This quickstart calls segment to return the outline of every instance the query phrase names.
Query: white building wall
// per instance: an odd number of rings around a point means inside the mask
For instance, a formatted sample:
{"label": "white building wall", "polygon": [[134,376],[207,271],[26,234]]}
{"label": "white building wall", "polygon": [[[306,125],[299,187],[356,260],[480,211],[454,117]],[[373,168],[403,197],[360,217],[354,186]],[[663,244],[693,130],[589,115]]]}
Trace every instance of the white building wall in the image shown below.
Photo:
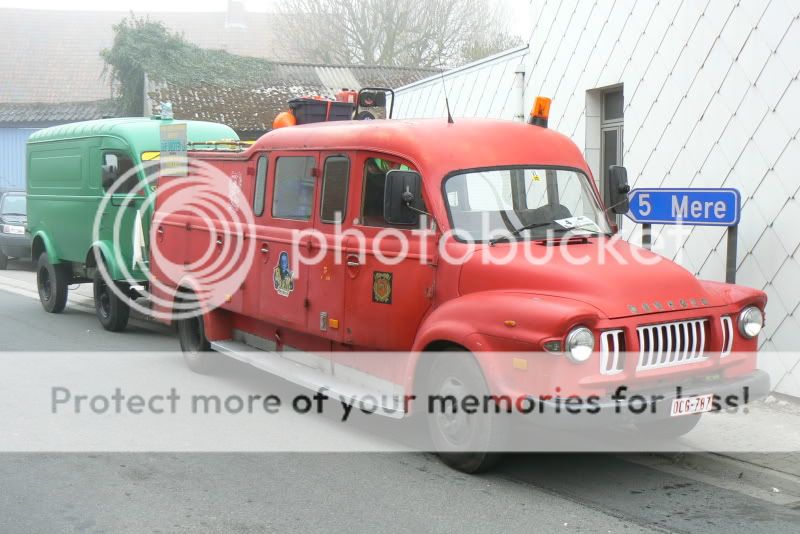
{"label": "white building wall", "polygon": [[447,117],[444,95],[446,90],[452,116],[483,117],[511,119],[522,110],[513,101],[512,88],[516,71],[520,66],[527,52],[527,46],[523,46],[459,68],[446,73],[442,76],[435,76],[404,87],[397,91],[394,118],[418,118]]}
{"label": "white building wall", "polygon": [[[743,210],[739,233],[737,282],[768,292],[767,325],[761,339],[763,354],[759,365],[772,375],[774,388],[781,393],[800,396],[800,299],[800,197],[796,198],[800,185],[800,2],[792,0],[676,0],[647,1],[621,0],[532,0],[515,14],[530,19],[531,37],[524,55],[526,108],[539,93],[553,98],[549,126],[571,137],[583,149],[596,176],[599,168],[599,145],[594,136],[597,111],[587,112],[587,91],[624,84],[624,160],[632,187],[735,187],[742,192]],[[445,75],[454,115],[511,118],[513,71],[521,58],[502,56]],[[681,238],[670,237],[672,227],[654,227],[654,249],[708,280],[724,280],[725,242],[724,229],[704,227],[686,228]],[[445,116],[440,80],[430,79],[398,91],[398,117]],[[621,231],[625,237],[639,243],[641,228],[626,220]]]}

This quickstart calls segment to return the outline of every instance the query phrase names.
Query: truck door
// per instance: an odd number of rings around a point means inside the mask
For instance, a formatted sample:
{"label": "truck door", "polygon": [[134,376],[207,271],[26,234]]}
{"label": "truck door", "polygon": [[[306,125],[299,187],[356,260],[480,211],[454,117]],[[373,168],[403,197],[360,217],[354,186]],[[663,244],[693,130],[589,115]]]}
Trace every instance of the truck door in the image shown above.
{"label": "truck door", "polygon": [[431,232],[423,232],[417,227],[388,225],[383,216],[383,203],[386,174],[390,169],[411,168],[408,164],[394,157],[365,153],[356,161],[357,169],[360,213],[355,228],[364,233],[364,243],[360,246],[355,238],[348,239],[345,252],[345,341],[362,350],[410,350],[419,325],[431,305],[433,292],[435,239]]}
{"label": "truck door", "polygon": [[343,334],[345,310],[345,267],[342,258],[340,235],[352,226],[353,215],[347,214],[350,209],[354,215],[358,211],[348,204],[348,193],[350,189],[351,161],[349,154],[338,152],[321,153],[322,173],[318,207],[314,219],[319,238],[312,240],[308,255],[315,260],[307,267],[309,275],[308,284],[309,313],[308,318],[308,332],[336,342],[341,342],[344,338]]}
{"label": "truck door", "polygon": [[298,262],[299,250],[307,250],[310,237],[306,236],[298,241],[298,233],[313,228],[312,214],[315,203],[316,179],[318,172],[318,154],[314,152],[279,152],[270,154],[271,195],[266,196],[272,201],[266,204],[263,217],[257,217],[257,234],[255,266],[260,271],[258,317],[273,324],[284,325],[300,330],[305,330],[307,323],[308,266]]}
{"label": "truck door", "polygon": [[112,250],[118,252],[120,258],[107,258],[107,261],[121,262],[136,279],[143,279],[139,266],[149,260],[144,246],[146,241],[145,215],[140,213],[139,210],[145,198],[146,191],[139,187],[139,172],[136,168],[135,161],[128,151],[121,149],[101,149],[101,168],[97,170],[100,177],[102,191],[106,199],[105,207],[101,216],[99,235],[100,239],[109,243]]}

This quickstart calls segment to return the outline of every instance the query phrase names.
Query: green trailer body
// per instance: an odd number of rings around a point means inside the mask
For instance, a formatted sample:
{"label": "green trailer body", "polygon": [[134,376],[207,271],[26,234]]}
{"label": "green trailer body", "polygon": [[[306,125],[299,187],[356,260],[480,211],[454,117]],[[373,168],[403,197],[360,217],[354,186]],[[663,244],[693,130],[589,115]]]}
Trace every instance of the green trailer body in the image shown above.
{"label": "green trailer body", "polygon": [[[34,261],[46,258],[48,265],[38,267],[39,280],[44,279],[45,288],[40,284],[40,297],[46,310],[52,312],[62,311],[64,303],[48,301],[52,296],[50,279],[72,283],[95,281],[97,250],[112,280],[125,284],[146,282],[146,268],[149,251],[149,234],[154,204],[152,197],[155,191],[147,182],[146,172],[157,172],[157,164],[142,170],[143,155],[158,156],[160,145],[160,126],[167,124],[186,124],[186,139],[188,143],[200,144],[207,141],[238,140],[238,135],[229,127],[218,123],[137,117],[97,120],[56,126],[38,131],[29,138],[27,145],[27,181],[28,230],[32,237],[31,256]],[[110,195],[103,181],[103,165],[111,161],[117,162],[120,173],[126,168],[134,167],[138,170],[126,182],[127,187],[144,184],[137,193],[126,193],[125,187]],[[96,215],[100,217],[96,239],[93,229]],[[66,303],[66,289],[54,286],[62,297]],[[141,232],[143,242],[134,243],[135,232]],[[98,310],[98,319],[109,329]]]}
{"label": "green trailer body", "polygon": [[[160,144],[160,125],[186,123],[188,143],[227,139],[239,140],[237,134],[229,127],[221,124],[196,121],[162,120],[146,118],[119,118],[83,122],[47,128],[32,134],[27,145],[28,228],[33,238],[32,259],[36,260],[42,252],[47,252],[52,263],[71,263],[76,277],[80,277],[82,266],[92,263],[92,252],[95,247],[101,250],[112,278],[121,281],[122,274],[116,258],[122,258],[136,280],[145,281],[144,275],[133,262],[133,237],[137,208],[150,205],[140,216],[146,247],[153,203],[146,200],[154,191],[147,185],[131,199],[119,191],[106,201],[99,225],[99,240],[93,240],[93,223],[106,193],[101,180],[105,153],[125,155],[138,167],[145,152],[158,152]],[[120,220],[116,251],[112,234],[115,219],[121,209]],[[137,179],[145,181],[144,171],[140,170]]]}

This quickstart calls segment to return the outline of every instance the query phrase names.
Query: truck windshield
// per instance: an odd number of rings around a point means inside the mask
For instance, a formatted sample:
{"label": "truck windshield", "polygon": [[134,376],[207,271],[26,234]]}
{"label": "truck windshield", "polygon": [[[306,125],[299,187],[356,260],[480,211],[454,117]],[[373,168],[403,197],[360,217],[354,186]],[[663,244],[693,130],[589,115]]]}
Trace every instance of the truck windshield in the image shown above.
{"label": "truck windshield", "polygon": [[492,242],[517,239],[541,239],[553,235],[558,236],[570,232],[581,235],[610,234],[607,219],[597,200],[586,174],[571,169],[514,167],[466,172],[452,176],[445,182],[445,198],[456,238],[470,242]]}

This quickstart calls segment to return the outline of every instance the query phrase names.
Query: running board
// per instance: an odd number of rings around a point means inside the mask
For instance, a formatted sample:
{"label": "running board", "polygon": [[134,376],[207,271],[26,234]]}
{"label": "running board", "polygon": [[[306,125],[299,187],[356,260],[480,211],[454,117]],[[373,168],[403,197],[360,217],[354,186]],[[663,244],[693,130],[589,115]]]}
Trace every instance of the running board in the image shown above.
{"label": "running board", "polygon": [[320,391],[332,399],[385,416],[399,419],[405,416],[402,399],[388,399],[386,393],[364,388],[314,368],[295,362],[283,357],[277,352],[258,350],[247,344],[237,341],[210,341],[211,348],[220,353],[315,392]]}

